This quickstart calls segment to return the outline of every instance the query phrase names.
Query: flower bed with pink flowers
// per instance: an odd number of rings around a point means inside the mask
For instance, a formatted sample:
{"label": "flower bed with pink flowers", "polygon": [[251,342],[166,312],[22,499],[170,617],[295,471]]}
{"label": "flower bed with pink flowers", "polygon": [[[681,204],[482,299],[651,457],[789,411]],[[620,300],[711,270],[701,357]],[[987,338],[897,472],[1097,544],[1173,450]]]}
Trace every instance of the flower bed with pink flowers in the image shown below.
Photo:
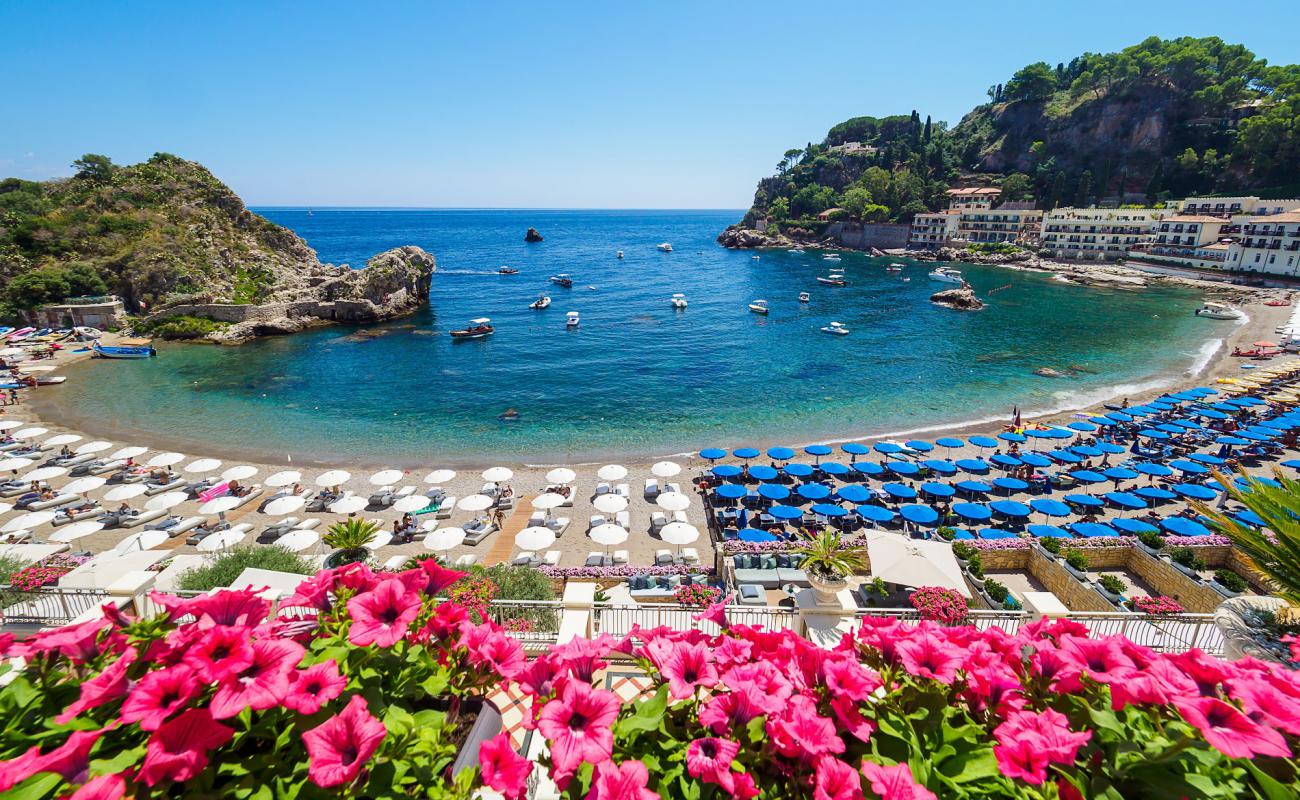
{"label": "flower bed with pink flowers", "polygon": [[690,565],[640,566],[621,565],[606,567],[558,567],[544,566],[537,568],[540,573],[555,578],[618,578],[639,575],[659,575],[714,574],[715,570],[711,567]]}
{"label": "flower bed with pink flowers", "polygon": [[1185,613],[1185,609],[1177,600],[1164,596],[1141,596],[1133,598],[1130,602],[1135,609],[1143,613],[1152,615],[1175,614]]}
{"label": "flower bed with pink flowers", "polygon": [[[1063,547],[1082,549],[1111,548],[1135,546],[1138,542],[1138,538],[1134,536],[1076,538],[1068,540],[1059,540]],[[1033,546],[1036,540],[1031,538],[984,540],[980,539],[968,540],[962,542],[976,550],[985,551],[1013,550],[1027,549]],[[1231,542],[1227,537],[1218,535],[1188,536],[1169,537],[1169,543],[1189,547],[1217,547],[1230,546]]]}
{"label": "flower bed with pink flowers", "polygon": [[950,625],[959,624],[968,618],[969,612],[964,596],[954,590],[944,587],[931,586],[921,587],[909,595],[909,601],[920,614],[921,619]]}
{"label": "flower bed with pink flowers", "polygon": [[15,591],[33,591],[42,587],[53,584],[61,577],[89,560],[88,556],[76,556],[56,554],[6,576],[0,576],[0,583],[6,583]]}
{"label": "flower bed with pink flowers", "polygon": [[[506,733],[485,740],[471,769],[450,775],[465,722],[461,712],[477,698],[506,687],[533,700],[527,724],[547,741],[543,766],[569,800],[654,800],[658,798],[858,800],[921,798],[1280,798],[1300,795],[1295,749],[1300,743],[1300,679],[1284,667],[1247,658],[1230,664],[1195,651],[1165,656],[1120,637],[1093,638],[1075,621],[1037,622],[1006,632],[872,617],[828,650],[787,631],[729,624],[721,604],[696,615],[721,631],[640,629],[627,638],[574,639],[531,661],[501,627],[475,623],[465,606],[434,599],[462,576],[427,561],[417,569],[382,574],[354,564],[307,579],[287,604],[292,614],[268,620],[269,603],[244,590],[184,599],[154,595],[164,615],[139,621],[107,607],[104,618],[0,644],[0,654],[26,659],[25,667],[0,680],[0,794],[7,798],[255,798],[400,797],[467,798],[483,787],[518,800],[536,766],[516,754]],[[634,661],[651,678],[647,699],[625,702],[604,687],[603,670],[617,657]]]}

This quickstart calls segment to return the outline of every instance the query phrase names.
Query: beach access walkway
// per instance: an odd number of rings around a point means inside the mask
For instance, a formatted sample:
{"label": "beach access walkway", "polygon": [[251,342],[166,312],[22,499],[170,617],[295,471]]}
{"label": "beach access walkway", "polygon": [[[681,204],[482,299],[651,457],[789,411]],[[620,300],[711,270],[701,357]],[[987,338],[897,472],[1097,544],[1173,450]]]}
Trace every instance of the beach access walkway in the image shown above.
{"label": "beach access walkway", "polygon": [[531,515],[531,501],[536,496],[521,496],[509,516],[505,521],[495,540],[481,562],[484,567],[488,567],[501,563],[509,563],[515,547],[514,542],[515,536],[525,528]]}

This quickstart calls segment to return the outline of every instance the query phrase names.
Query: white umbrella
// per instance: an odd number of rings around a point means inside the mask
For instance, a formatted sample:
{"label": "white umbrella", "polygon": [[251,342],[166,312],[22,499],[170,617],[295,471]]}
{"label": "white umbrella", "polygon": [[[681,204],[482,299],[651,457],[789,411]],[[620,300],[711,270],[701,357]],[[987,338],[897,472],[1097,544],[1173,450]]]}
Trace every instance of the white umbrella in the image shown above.
{"label": "white umbrella", "polygon": [[603,466],[598,470],[597,474],[600,479],[604,481],[615,481],[620,480],[626,477],[628,473],[627,469],[621,465],[613,464]]}
{"label": "white umbrella", "polygon": [[566,497],[557,493],[549,492],[538,495],[530,501],[533,508],[540,510],[549,510],[561,506],[566,502]]}
{"label": "white umbrella", "polygon": [[457,505],[459,509],[472,512],[485,510],[493,505],[495,501],[490,496],[479,494],[475,494],[462,498]]}
{"label": "white umbrella", "polygon": [[612,514],[625,510],[628,505],[628,501],[625,497],[615,494],[605,494],[596,497],[593,503],[594,507],[603,513]]}
{"label": "white umbrella", "polygon": [[336,487],[348,481],[352,477],[349,472],[342,470],[330,470],[317,476],[315,482],[317,486],[326,487]]}
{"label": "white umbrella", "polygon": [[248,533],[228,529],[208,536],[199,542],[196,549],[205,552],[213,552],[227,548],[243,541]]}
{"label": "white umbrella", "polygon": [[576,479],[576,473],[572,469],[561,467],[550,470],[545,476],[547,481],[552,484],[566,485],[572,482]]}
{"label": "white umbrella", "polygon": [[147,452],[148,448],[140,446],[125,446],[110,454],[109,458],[114,460],[135,458]]}
{"label": "white umbrella", "polygon": [[176,464],[185,459],[183,454],[176,452],[165,452],[154,456],[146,464],[146,466],[153,467],[167,467]]}
{"label": "white umbrella", "polygon": [[351,495],[340,499],[330,504],[327,508],[331,513],[342,514],[352,514],[363,510],[368,504],[368,499],[358,495]]}
{"label": "white umbrella", "polygon": [[296,552],[300,552],[309,548],[319,542],[321,537],[317,531],[306,529],[295,529],[275,540],[274,545]]}
{"label": "white umbrella", "polygon": [[184,502],[188,499],[188,493],[181,491],[174,491],[165,493],[151,498],[144,504],[147,510],[168,510]]}
{"label": "white umbrella", "polygon": [[220,514],[232,510],[241,504],[242,499],[233,495],[223,495],[208,501],[200,506],[198,510],[199,514]]}
{"label": "white umbrella", "polygon": [[117,544],[114,551],[120,554],[150,550],[167,541],[170,537],[166,531],[158,530],[145,530],[130,535]]}
{"label": "white umbrella", "polygon": [[668,461],[661,461],[652,465],[651,472],[654,476],[662,478],[670,478],[679,474],[682,469],[680,465],[674,462]]}
{"label": "white umbrella", "polygon": [[868,531],[868,552],[872,576],[907,587],[940,586],[954,589],[966,597],[971,596],[950,545],[946,542],[910,539],[898,534],[881,531]]}
{"label": "white umbrella", "polygon": [[105,496],[105,500],[112,502],[119,502],[131,499],[142,495],[147,491],[147,487],[141,483],[134,484],[125,484],[117,486],[109,490]]}
{"label": "white umbrella", "polygon": [[670,544],[679,545],[686,545],[695,542],[699,536],[699,530],[694,526],[686,523],[674,522],[661,527],[660,534],[662,540]]}
{"label": "white umbrella", "polygon": [[389,531],[377,531],[367,547],[372,548],[378,548],[390,544],[392,540],[392,533]]}
{"label": "white umbrella", "polygon": [[301,472],[293,470],[279,471],[266,479],[265,484],[270,487],[278,487],[289,486],[301,481]]}
{"label": "white umbrella", "polygon": [[102,440],[96,440],[81,445],[74,449],[74,453],[79,455],[97,453],[112,447],[112,443]]}
{"label": "white umbrella", "polygon": [[16,428],[20,428],[27,423],[17,420],[0,420],[0,431],[9,430]]}
{"label": "white umbrella", "polygon": [[369,477],[369,481],[372,485],[379,486],[393,484],[401,480],[404,474],[401,470],[393,469],[384,469],[373,474]]}
{"label": "white umbrella", "polygon": [[7,533],[23,530],[29,530],[54,520],[55,512],[46,510],[27,513],[6,522],[0,530]]}
{"label": "white umbrella", "polygon": [[590,538],[599,544],[607,546],[611,546],[620,544],[626,541],[628,537],[628,532],[620,526],[608,523],[596,527],[591,530],[589,534]]}
{"label": "white umbrella", "polygon": [[556,534],[549,528],[537,526],[525,528],[515,536],[515,545],[522,550],[535,551],[541,550],[549,547],[556,542]]}
{"label": "white umbrella", "polygon": [[447,469],[439,469],[431,472],[424,477],[424,482],[433,485],[445,483],[455,478],[457,472]]}
{"label": "white umbrella", "polygon": [[403,513],[415,512],[427,507],[431,501],[426,495],[410,495],[399,499],[392,506],[394,510]]}
{"label": "white umbrella", "polygon": [[274,516],[280,516],[288,514],[301,509],[306,503],[306,499],[298,496],[287,496],[271,500],[263,509],[264,513]]}
{"label": "white umbrella", "polygon": [[60,434],[45,440],[44,444],[48,446],[61,446],[71,444],[80,440],[84,437],[74,434]]}
{"label": "white umbrella", "polygon": [[108,480],[101,476],[88,476],[73,480],[59,490],[64,493],[83,494],[102,487]]}
{"label": "white umbrella", "polygon": [[496,483],[510,480],[513,476],[513,471],[505,467],[498,466],[487,469],[483,471],[482,476],[483,480]]}
{"label": "white umbrella", "polygon": [[456,547],[463,543],[465,536],[465,532],[462,528],[452,527],[443,527],[428,533],[422,542],[426,549],[436,551],[445,551]]}
{"label": "white umbrella", "polygon": [[222,462],[220,460],[212,458],[200,458],[183,467],[182,471],[188,473],[206,473],[214,471],[220,467]]}
{"label": "white umbrella", "polygon": [[12,438],[21,439],[30,438],[44,434],[48,432],[48,428],[36,426],[22,429],[11,434]]}
{"label": "white umbrella", "polygon": [[667,492],[659,495],[656,499],[656,504],[661,508],[667,511],[673,512],[686,510],[690,505],[690,500],[688,496],[679,492]]}
{"label": "white umbrella", "polygon": [[249,465],[238,465],[227,469],[220,474],[222,481],[245,480],[254,476],[259,472],[259,468]]}
{"label": "white umbrella", "polygon": [[23,480],[32,481],[44,481],[52,478],[59,477],[67,473],[68,469],[64,467],[48,466],[50,467],[42,467],[27,473],[21,477]]}
{"label": "white umbrella", "polygon": [[64,543],[98,532],[104,528],[104,524],[95,520],[83,520],[67,525],[49,536],[49,541]]}
{"label": "white umbrella", "polygon": [[12,457],[0,460],[0,471],[14,471],[22,469],[35,463],[34,459],[19,457]]}
{"label": "white umbrella", "polygon": [[10,503],[0,501],[0,514],[6,513],[14,508],[14,505]]}

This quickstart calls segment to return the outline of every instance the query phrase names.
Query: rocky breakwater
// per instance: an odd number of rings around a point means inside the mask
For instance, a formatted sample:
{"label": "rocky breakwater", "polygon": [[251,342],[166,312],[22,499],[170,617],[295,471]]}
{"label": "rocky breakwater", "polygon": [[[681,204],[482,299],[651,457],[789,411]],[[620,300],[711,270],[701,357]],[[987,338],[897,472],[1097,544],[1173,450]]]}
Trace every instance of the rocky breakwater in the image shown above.
{"label": "rocky breakwater", "polygon": [[960,311],[977,311],[985,308],[986,304],[977,297],[972,289],[968,285],[958,288],[943,290],[931,295],[930,300],[934,304]]}
{"label": "rocky breakwater", "polygon": [[771,234],[737,225],[732,225],[723,231],[716,240],[725,247],[733,249],[776,248],[787,248],[796,246],[796,242],[781,234]]}

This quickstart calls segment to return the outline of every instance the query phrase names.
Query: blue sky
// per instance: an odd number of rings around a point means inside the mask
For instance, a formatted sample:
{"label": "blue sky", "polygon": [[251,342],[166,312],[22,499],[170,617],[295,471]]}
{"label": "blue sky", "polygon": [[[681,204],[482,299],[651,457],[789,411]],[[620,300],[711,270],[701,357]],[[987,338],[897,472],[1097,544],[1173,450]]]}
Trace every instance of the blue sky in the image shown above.
{"label": "blue sky", "polygon": [[1241,7],[1208,2],[917,2],[505,2],[27,2],[0,0],[0,47],[7,68],[0,100],[0,174],[42,179],[71,173],[66,164],[84,152],[103,152],[119,162],[134,162],[161,150],[202,161],[252,204],[510,207],[737,208],[748,206],[756,179],[771,172],[785,148],[820,139],[830,125],[854,115],[919,112],[954,123],[995,84],[1029,61],[1063,61],[1083,51],[1112,51],[1151,35],[1218,35],[1278,64],[1300,61],[1293,0],[1270,0]]}

